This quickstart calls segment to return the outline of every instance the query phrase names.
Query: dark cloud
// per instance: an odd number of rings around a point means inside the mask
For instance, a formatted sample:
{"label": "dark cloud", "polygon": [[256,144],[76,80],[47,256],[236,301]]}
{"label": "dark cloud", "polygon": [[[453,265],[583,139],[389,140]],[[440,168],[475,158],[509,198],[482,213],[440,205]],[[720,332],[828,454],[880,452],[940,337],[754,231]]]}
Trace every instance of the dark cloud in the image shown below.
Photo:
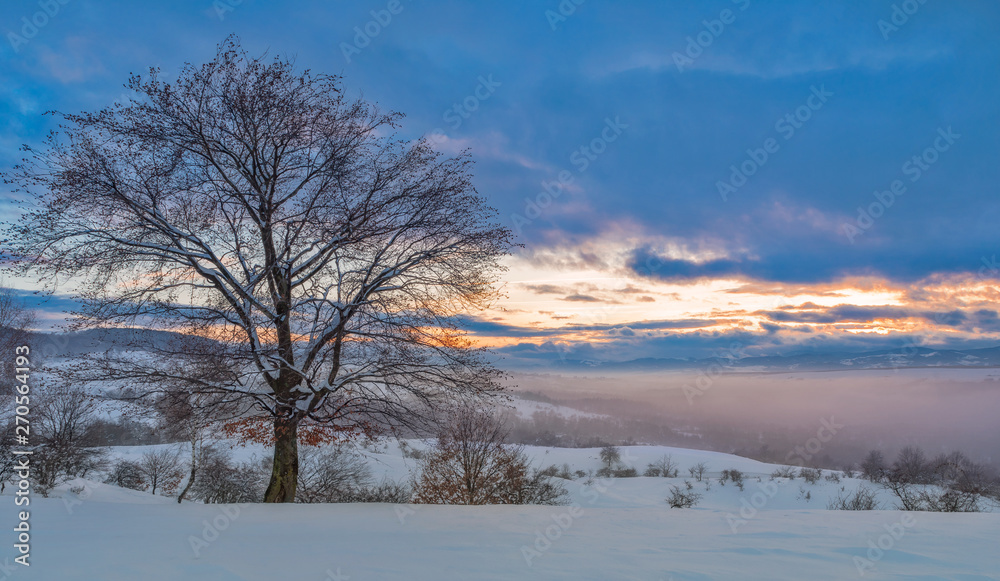
{"label": "dark cloud", "polygon": [[873,276],[901,282],[914,282],[936,273],[973,273],[979,266],[973,255],[964,263],[951,255],[941,253],[918,256],[878,256],[838,251],[834,249],[816,250],[815,254],[806,250],[792,252],[787,250],[775,251],[764,257],[707,260],[699,262],[667,258],[645,247],[633,250],[626,266],[635,274],[674,283],[690,283],[705,279],[726,278],[794,284],[815,284],[831,282],[850,277]]}
{"label": "dark cloud", "polygon": [[573,294],[562,298],[561,300],[567,301],[578,302],[603,302],[602,300],[596,297],[589,295],[577,294]]}
{"label": "dark cloud", "polygon": [[527,290],[537,294],[563,294],[571,292],[569,288],[549,284],[531,285],[525,284],[524,287]]}

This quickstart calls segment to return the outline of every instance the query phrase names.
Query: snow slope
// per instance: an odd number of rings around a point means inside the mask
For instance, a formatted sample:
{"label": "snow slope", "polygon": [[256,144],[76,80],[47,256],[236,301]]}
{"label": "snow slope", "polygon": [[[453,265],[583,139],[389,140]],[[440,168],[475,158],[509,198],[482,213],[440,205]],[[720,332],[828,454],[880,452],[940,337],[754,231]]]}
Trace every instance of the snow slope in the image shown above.
{"label": "snow slope", "polygon": [[[1000,513],[955,514],[907,513],[899,511],[843,512],[826,510],[826,501],[843,487],[849,492],[862,483],[852,479],[808,485],[802,480],[768,479],[775,466],[720,453],[651,446],[622,448],[626,463],[639,468],[668,452],[683,470],[697,462],[707,463],[713,483],[691,482],[703,498],[693,509],[670,509],[663,500],[673,484],[683,486],[684,478],[580,479],[567,483],[574,504],[566,506],[495,506],[475,507],[369,504],[314,505],[178,505],[170,499],[81,480],[59,488],[60,497],[31,499],[31,568],[13,565],[14,532],[7,532],[7,568],[0,568],[0,578],[97,581],[142,580],[460,580],[571,579],[575,580],[840,579],[949,579],[962,581],[1000,579],[1000,559],[995,548],[1000,537]],[[597,449],[528,448],[539,465],[568,463],[572,469],[592,470],[600,466]],[[389,443],[368,454],[387,476],[403,479],[414,464]],[[717,473],[729,467],[747,472],[745,491],[718,484]],[[17,512],[9,488],[0,501],[0,526],[14,527]],[[139,449],[116,449],[116,455],[131,456]],[[243,450],[238,455],[261,453],[256,450]]]}

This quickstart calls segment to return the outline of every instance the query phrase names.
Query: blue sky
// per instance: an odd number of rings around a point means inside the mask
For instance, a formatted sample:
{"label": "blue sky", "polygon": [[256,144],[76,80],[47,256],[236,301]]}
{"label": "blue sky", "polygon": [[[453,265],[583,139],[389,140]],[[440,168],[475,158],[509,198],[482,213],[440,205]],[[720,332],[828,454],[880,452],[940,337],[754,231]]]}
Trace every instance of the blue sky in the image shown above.
{"label": "blue sky", "polygon": [[[184,62],[205,62],[228,34],[236,33],[249,51],[295,55],[300,66],[342,75],[347,88],[407,116],[400,133],[410,138],[440,130],[439,148],[453,152],[469,147],[477,161],[477,184],[526,246],[511,262],[509,303],[469,321],[482,340],[508,351],[555,349],[607,353],[609,358],[699,356],[736,336],[765,352],[893,346],[906,339],[940,346],[1000,343],[995,313],[1000,183],[1000,4],[990,1],[760,2],[756,0],[681,2],[538,1],[534,2],[347,2],[179,1],[167,3],[67,0],[52,17],[39,17],[46,3],[10,0],[0,18],[3,58],[0,68],[0,165],[13,164],[19,143],[39,141],[55,121],[45,110],[78,111],[100,108],[127,96],[121,87],[128,75],[157,65],[170,78]],[[24,23],[46,21],[33,35]],[[858,207],[880,214],[868,221]],[[358,39],[365,28],[378,34]]]}

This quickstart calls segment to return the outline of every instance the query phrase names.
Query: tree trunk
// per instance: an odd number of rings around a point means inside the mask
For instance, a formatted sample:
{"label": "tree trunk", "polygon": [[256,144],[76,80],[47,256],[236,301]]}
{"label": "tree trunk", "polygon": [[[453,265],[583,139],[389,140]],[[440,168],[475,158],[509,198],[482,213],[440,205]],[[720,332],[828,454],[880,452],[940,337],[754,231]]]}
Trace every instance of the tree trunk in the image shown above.
{"label": "tree trunk", "polygon": [[270,483],[265,493],[264,502],[272,503],[285,502],[294,502],[299,468],[298,461],[297,434],[298,419],[278,418],[275,421],[275,442],[273,466]]}
{"label": "tree trunk", "polygon": [[190,477],[185,487],[179,495],[177,500],[180,505],[188,492],[191,488],[195,480],[196,474],[196,462],[197,440],[197,435],[194,435],[191,440],[192,448]]}

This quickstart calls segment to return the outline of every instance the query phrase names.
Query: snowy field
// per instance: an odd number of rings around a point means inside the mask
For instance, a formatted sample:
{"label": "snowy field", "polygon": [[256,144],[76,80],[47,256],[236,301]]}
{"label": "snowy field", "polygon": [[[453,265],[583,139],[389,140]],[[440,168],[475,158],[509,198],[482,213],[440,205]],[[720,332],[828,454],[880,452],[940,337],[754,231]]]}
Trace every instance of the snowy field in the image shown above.
{"label": "snowy field", "polygon": [[[51,498],[31,498],[31,568],[14,565],[14,533],[9,531],[1,579],[116,581],[153,580],[498,580],[539,579],[675,581],[721,579],[949,579],[962,581],[1000,579],[1000,513],[950,514],[894,511],[848,512],[826,510],[827,499],[863,484],[855,479],[816,482],[768,478],[776,466],[719,453],[651,446],[622,448],[624,462],[639,468],[669,452],[687,477],[687,467],[699,462],[707,463],[712,486],[686,478],[703,497],[695,509],[670,509],[664,500],[673,484],[683,486],[684,478],[582,479],[567,482],[573,504],[565,506],[492,506],[476,507],[370,504],[296,505],[179,505],[172,499],[81,480],[60,487]],[[593,470],[600,466],[597,449],[527,448],[539,466],[568,463],[572,469]],[[391,442],[367,452],[376,474],[403,480],[416,465]],[[0,517],[8,530],[18,521],[10,486],[0,502]],[[745,472],[745,491],[718,483],[718,472],[731,467]],[[114,455],[132,456],[144,448],[119,448]],[[238,456],[260,455],[264,450],[237,449]],[[891,497],[882,495],[883,505],[891,509]]]}

